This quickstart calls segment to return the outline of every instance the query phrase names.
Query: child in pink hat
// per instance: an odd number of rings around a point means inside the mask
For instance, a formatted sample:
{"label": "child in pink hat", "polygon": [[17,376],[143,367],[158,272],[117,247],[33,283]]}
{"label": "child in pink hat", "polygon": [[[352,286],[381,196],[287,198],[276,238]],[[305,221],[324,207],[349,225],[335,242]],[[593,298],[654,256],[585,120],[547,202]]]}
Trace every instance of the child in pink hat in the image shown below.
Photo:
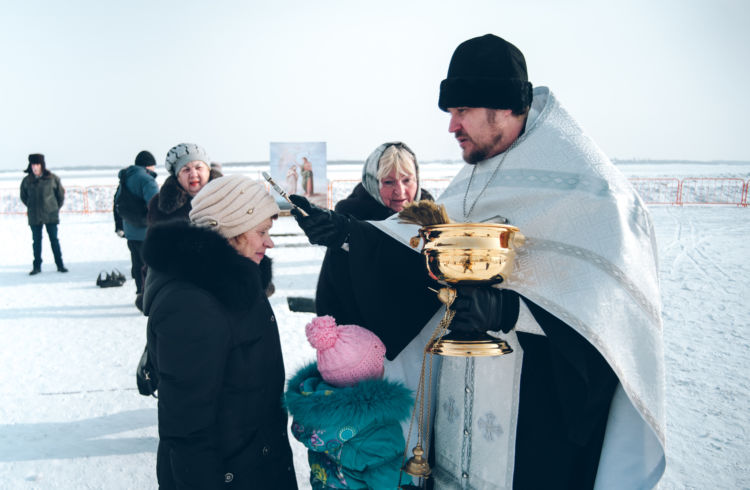
{"label": "child in pink hat", "polygon": [[[410,417],[414,400],[408,389],[401,384],[383,379],[385,347],[380,339],[372,332],[356,325],[337,325],[333,317],[321,316],[313,319],[306,327],[307,340],[317,351],[317,363],[312,363],[299,370],[289,381],[285,399],[288,410],[293,417],[292,435],[308,448],[308,458],[311,470],[310,481],[313,488],[351,488],[394,489],[398,487],[405,443],[400,422]],[[404,474],[400,483],[409,483],[411,478]]]}

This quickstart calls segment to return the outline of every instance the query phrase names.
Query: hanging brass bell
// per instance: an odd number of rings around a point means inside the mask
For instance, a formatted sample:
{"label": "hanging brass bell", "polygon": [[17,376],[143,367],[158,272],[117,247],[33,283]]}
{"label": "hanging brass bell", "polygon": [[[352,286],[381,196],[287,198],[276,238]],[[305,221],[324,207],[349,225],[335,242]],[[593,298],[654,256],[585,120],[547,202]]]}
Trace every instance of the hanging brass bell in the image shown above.
{"label": "hanging brass bell", "polygon": [[403,468],[403,471],[411,476],[425,478],[429,476],[431,472],[431,469],[427,461],[423,456],[424,452],[420,444],[419,444],[413,448],[413,456],[406,463]]}

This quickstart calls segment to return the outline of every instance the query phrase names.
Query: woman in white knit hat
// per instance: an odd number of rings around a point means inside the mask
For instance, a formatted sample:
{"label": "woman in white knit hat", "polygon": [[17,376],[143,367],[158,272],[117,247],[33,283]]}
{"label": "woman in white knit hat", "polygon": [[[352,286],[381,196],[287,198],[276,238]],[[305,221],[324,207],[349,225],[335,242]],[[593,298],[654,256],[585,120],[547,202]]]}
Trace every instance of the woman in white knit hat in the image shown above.
{"label": "woman in white knit hat", "polygon": [[280,210],[262,183],[240,175],[216,178],[205,185],[192,200],[190,223],[172,222],[151,227],[144,243],[144,258],[149,267],[144,297],[144,313],[148,316],[147,349],[159,378],[159,446],[157,456],[157,476],[160,488],[214,488],[228,482],[235,488],[297,488],[287,432],[287,415],[281,404],[285,375],[277,324],[265,292],[270,280],[270,267],[263,273],[260,264],[268,259],[264,253],[274,245],[268,233]]}

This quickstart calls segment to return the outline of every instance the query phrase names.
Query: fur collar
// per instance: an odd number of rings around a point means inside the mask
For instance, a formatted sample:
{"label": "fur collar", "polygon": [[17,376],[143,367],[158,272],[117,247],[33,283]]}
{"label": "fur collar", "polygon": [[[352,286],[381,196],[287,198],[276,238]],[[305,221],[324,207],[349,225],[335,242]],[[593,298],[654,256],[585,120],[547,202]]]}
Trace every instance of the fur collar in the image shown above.
{"label": "fur collar", "polygon": [[410,391],[402,384],[384,379],[366,380],[350,387],[337,388],[328,394],[317,392],[310,395],[301,395],[300,384],[306,379],[312,377],[321,378],[315,362],[302,367],[289,381],[285,399],[286,406],[297,422],[304,426],[339,425],[351,424],[360,426],[394,420],[399,421],[406,420],[412,411],[414,399]]}
{"label": "fur collar", "polygon": [[174,175],[170,175],[164,182],[159,192],[158,208],[161,213],[168,215],[173,213],[187,204],[191,199],[191,197],[181,186]]}
{"label": "fur collar", "polygon": [[[175,279],[190,283],[211,293],[224,305],[232,311],[240,311],[248,308],[258,294],[263,294],[271,280],[271,259],[265,256],[266,263],[260,267],[249,259],[238,254],[225,238],[213,231],[193,226],[184,222],[175,221],[156,225],[149,229],[143,245],[144,260],[148,266],[161,275],[166,276],[164,282]],[[152,299],[159,287],[153,287],[147,296],[144,300]]]}

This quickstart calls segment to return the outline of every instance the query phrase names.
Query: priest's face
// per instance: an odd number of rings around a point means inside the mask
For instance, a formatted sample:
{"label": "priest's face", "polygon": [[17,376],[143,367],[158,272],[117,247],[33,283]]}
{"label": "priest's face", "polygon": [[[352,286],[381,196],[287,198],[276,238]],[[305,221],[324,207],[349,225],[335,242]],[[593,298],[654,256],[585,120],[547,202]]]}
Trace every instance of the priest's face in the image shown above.
{"label": "priest's face", "polygon": [[449,127],[449,132],[453,133],[462,149],[464,160],[470,164],[474,164],[496,155],[506,150],[517,137],[520,131],[515,131],[514,124],[515,117],[510,110],[504,110],[468,107],[448,108],[451,117]]}

